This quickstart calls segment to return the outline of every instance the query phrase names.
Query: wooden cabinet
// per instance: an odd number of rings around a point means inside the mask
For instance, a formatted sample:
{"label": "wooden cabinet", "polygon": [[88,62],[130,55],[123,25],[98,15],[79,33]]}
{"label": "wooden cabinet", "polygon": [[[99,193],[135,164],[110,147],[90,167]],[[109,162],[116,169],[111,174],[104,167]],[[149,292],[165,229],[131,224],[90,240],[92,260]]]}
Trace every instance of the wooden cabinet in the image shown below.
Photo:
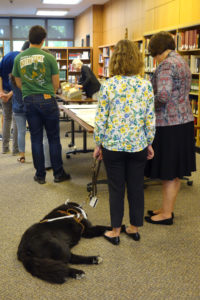
{"label": "wooden cabinet", "polygon": [[57,61],[58,67],[59,69],[60,81],[68,81],[74,83],[75,84],[77,76],[81,73],[75,71],[72,66],[72,63],[73,59],[78,58],[85,64],[89,66],[92,70],[92,48],[90,47],[44,47],[47,49],[54,55]]}

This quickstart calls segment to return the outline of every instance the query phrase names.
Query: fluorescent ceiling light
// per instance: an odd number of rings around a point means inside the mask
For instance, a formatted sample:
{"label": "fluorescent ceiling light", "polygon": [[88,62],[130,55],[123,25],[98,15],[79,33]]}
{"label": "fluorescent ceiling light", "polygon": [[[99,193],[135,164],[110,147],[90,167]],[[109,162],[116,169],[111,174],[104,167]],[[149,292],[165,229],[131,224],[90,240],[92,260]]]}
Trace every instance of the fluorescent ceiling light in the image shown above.
{"label": "fluorescent ceiling light", "polygon": [[64,16],[68,14],[68,11],[64,10],[53,10],[43,9],[39,9],[36,11],[36,15],[43,16]]}
{"label": "fluorescent ceiling light", "polygon": [[45,4],[57,4],[70,5],[74,5],[78,4],[83,0],[56,0],[58,1],[54,0],[42,0],[42,3]]}

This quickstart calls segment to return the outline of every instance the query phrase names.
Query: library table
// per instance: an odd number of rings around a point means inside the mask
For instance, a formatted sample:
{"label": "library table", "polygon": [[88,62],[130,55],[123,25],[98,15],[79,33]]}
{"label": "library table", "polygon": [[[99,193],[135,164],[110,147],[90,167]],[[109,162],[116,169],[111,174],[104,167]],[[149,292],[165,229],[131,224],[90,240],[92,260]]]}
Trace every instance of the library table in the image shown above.
{"label": "library table", "polygon": [[82,95],[82,98],[70,98],[62,94],[56,94],[56,97],[57,101],[61,101],[64,103],[62,104],[73,103],[81,104],[88,103],[94,103],[98,101],[91,98],[84,98]]}
{"label": "library table", "polygon": [[[70,159],[70,154],[83,153],[91,152],[95,149],[87,149],[87,133],[93,133],[94,129],[94,121],[96,109],[96,104],[88,104],[82,105],[76,104],[73,104],[69,105],[59,105],[59,109],[63,111],[70,118],[71,122],[71,143],[68,145],[75,148],[71,151],[67,151],[66,153],[66,157]],[[82,128],[83,138],[83,149],[81,149],[77,150],[75,146],[75,129],[74,122],[78,123],[78,125]]]}

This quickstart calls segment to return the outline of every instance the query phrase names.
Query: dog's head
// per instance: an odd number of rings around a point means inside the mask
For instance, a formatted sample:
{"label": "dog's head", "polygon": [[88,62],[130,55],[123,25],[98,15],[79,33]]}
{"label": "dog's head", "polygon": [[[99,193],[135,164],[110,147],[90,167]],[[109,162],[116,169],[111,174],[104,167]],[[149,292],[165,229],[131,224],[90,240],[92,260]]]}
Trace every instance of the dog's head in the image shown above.
{"label": "dog's head", "polygon": [[87,215],[85,211],[83,209],[80,204],[73,202],[71,202],[68,200],[65,202],[66,210],[70,211],[71,209],[72,215],[74,211],[76,211],[82,215],[83,215],[84,218],[87,219]]}

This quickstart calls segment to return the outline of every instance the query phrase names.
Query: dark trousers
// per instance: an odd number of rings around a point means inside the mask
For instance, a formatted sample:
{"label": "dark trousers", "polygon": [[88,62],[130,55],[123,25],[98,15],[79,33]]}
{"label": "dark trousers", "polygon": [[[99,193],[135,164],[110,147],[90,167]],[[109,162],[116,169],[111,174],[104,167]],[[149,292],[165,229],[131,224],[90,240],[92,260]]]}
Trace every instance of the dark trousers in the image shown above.
{"label": "dark trousers", "polygon": [[110,151],[104,148],[103,149],[103,159],[108,177],[109,197],[110,206],[111,226],[116,228],[121,226],[124,213],[124,205],[125,187],[127,184],[127,194],[129,206],[129,212],[130,224],[136,226],[143,226],[144,208],[144,169],[147,158],[147,148],[139,152],[132,153],[124,152]]}
{"label": "dark trousers", "polygon": [[25,110],[30,131],[31,136],[32,152],[34,166],[36,170],[36,175],[41,178],[44,178],[46,174],[45,169],[44,155],[43,146],[43,128],[45,128],[47,135],[49,143],[50,156],[52,167],[54,172],[54,176],[62,173],[63,169],[63,165],[61,152],[62,150],[60,140],[59,115],[59,111],[57,103],[54,97],[48,98],[50,99],[45,99],[43,95],[31,95],[24,98]]}

